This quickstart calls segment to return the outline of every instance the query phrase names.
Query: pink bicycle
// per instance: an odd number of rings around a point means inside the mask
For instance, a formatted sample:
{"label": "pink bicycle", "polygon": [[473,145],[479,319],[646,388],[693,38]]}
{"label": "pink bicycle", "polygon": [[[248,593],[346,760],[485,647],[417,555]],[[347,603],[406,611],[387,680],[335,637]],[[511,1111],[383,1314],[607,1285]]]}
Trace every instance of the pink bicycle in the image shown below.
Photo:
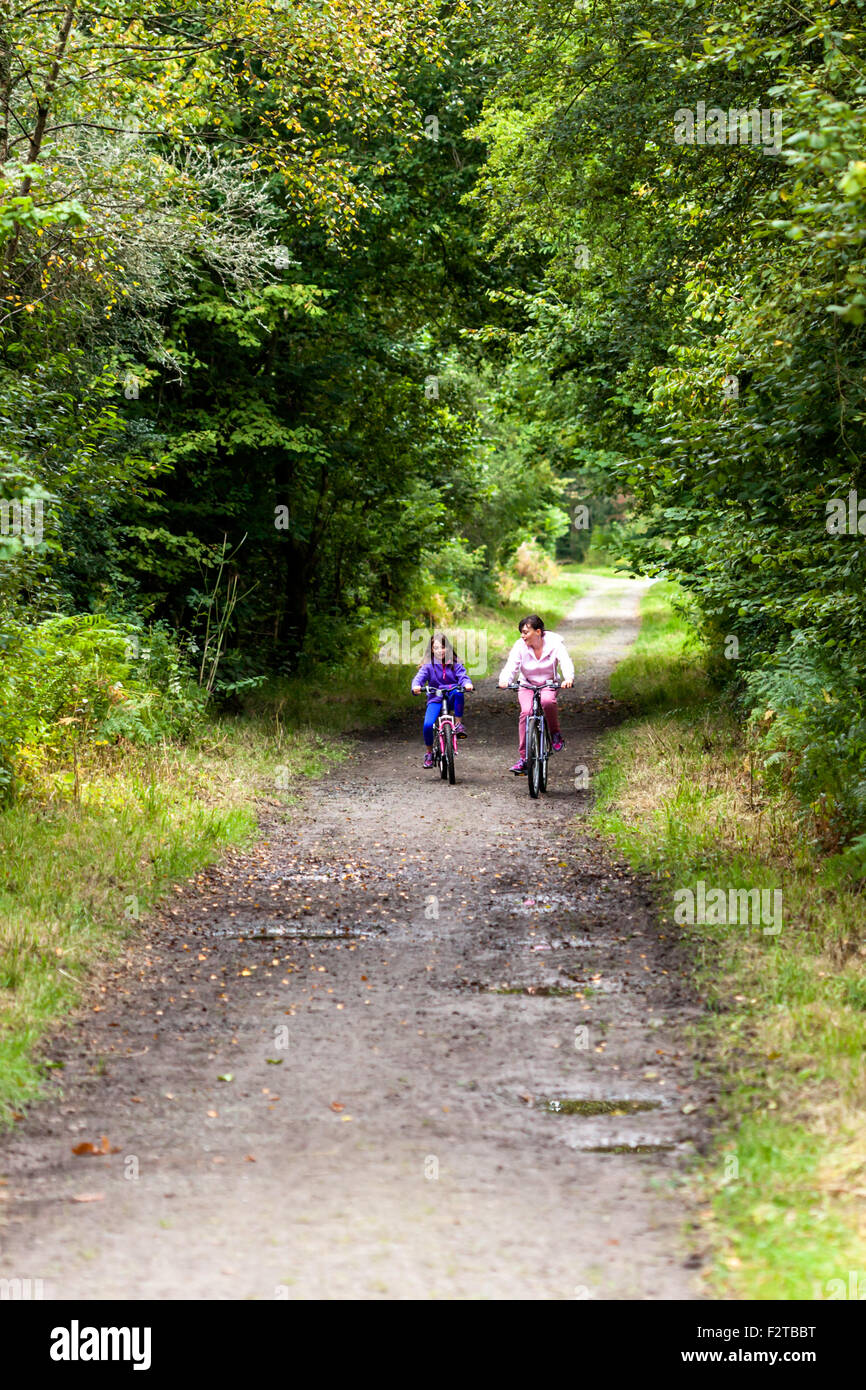
{"label": "pink bicycle", "polygon": [[426,685],[422,692],[442,701],[440,713],[434,725],[433,738],[433,751],[434,765],[439,768],[441,778],[453,786],[456,782],[455,759],[457,750],[456,717],[450,707],[450,695],[461,688],[457,685],[436,688]]}

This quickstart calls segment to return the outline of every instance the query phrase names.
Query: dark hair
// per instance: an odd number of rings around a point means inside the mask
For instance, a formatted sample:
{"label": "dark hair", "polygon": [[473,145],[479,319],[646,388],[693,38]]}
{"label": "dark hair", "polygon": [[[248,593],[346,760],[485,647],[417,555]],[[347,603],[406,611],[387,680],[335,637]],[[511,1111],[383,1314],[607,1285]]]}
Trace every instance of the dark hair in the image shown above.
{"label": "dark hair", "polygon": [[433,660],[433,646],[436,641],[442,643],[444,652],[444,666],[452,665],[454,661],[454,653],[453,646],[449,638],[443,633],[433,633],[427,647],[426,658],[428,662]]}
{"label": "dark hair", "polygon": [[519,632],[522,634],[523,628],[528,625],[533,629],[539,631],[543,634],[545,631],[545,626],[542,618],[536,614],[530,614],[521,619],[518,625]]}

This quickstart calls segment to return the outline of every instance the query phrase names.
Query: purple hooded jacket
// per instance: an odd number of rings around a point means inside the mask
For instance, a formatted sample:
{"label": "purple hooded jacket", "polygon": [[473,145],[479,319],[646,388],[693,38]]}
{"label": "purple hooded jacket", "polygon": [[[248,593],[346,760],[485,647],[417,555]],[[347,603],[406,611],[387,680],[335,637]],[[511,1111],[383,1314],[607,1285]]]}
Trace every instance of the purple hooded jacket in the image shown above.
{"label": "purple hooded jacket", "polygon": [[[471,681],[464,665],[459,661],[455,659],[450,663],[445,665],[431,660],[421,665],[410,685],[423,687],[427,683],[432,687],[438,688],[443,686],[456,685],[463,686]],[[435,697],[428,695],[428,704]]]}

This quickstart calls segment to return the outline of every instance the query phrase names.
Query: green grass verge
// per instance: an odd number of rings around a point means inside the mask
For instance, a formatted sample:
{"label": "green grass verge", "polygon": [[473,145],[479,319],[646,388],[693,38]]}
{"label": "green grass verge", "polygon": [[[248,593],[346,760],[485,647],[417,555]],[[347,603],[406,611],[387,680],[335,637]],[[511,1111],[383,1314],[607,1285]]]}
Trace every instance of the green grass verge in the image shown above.
{"label": "green grass verge", "polygon": [[690,628],[674,605],[680,598],[676,586],[665,580],[652,585],[644,597],[641,607],[641,628],[636,641],[628,656],[614,671],[611,681],[611,694],[641,712],[694,706],[711,698],[712,693],[699,657],[699,649]]}
{"label": "green grass verge", "polygon": [[274,788],[276,767],[284,770],[287,784],[320,771],[341,752],[309,731],[283,736],[250,720],[230,724],[214,723],[187,745],[104,753],[83,764],[81,803],[21,801],[0,814],[0,1121],[11,1119],[39,1093],[44,1069],[37,1059],[37,1044],[47,1029],[79,1000],[82,980],[96,959],[113,954],[149,907],[172,885],[218,857],[227,846],[249,843],[256,837],[256,799]]}
{"label": "green grass verge", "polygon": [[[862,1199],[866,1192],[866,976],[863,886],[845,879],[836,861],[819,862],[792,801],[762,785],[754,770],[747,730],[712,696],[697,649],[672,605],[672,588],[658,585],[645,598],[646,624],[634,651],[615,673],[612,689],[641,713],[605,737],[591,820],[635,866],[659,879],[659,931],[683,940],[706,1010],[695,1043],[713,1092],[714,1149],[693,1176],[713,1255],[709,1292],[726,1298],[809,1299],[847,1296],[853,1272],[866,1288],[866,1234]],[[676,890],[696,887],[698,881],[725,889],[763,887],[782,891],[782,927],[778,935],[764,934],[762,925],[679,925],[674,916]]]}

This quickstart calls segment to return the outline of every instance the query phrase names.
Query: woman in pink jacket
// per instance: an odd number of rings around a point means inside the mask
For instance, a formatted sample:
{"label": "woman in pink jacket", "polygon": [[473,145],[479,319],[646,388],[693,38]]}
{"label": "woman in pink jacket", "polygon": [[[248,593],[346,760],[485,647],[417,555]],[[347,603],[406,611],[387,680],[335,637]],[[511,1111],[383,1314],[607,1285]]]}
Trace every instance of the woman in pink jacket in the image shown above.
{"label": "woman in pink jacket", "polygon": [[[520,637],[515,643],[499,678],[499,688],[505,688],[513,681],[522,679],[539,686],[543,681],[557,679],[557,664],[562,672],[563,688],[572,688],[574,681],[574,666],[560,636],[545,631],[543,620],[535,613],[522,619],[519,625]],[[533,707],[532,690],[522,687],[518,692],[521,713],[519,720],[519,758],[510,770],[515,774],[526,773],[526,720]],[[559,752],[564,746],[559,725],[556,692],[548,688],[541,691],[541,702],[552,737],[552,751]]]}

